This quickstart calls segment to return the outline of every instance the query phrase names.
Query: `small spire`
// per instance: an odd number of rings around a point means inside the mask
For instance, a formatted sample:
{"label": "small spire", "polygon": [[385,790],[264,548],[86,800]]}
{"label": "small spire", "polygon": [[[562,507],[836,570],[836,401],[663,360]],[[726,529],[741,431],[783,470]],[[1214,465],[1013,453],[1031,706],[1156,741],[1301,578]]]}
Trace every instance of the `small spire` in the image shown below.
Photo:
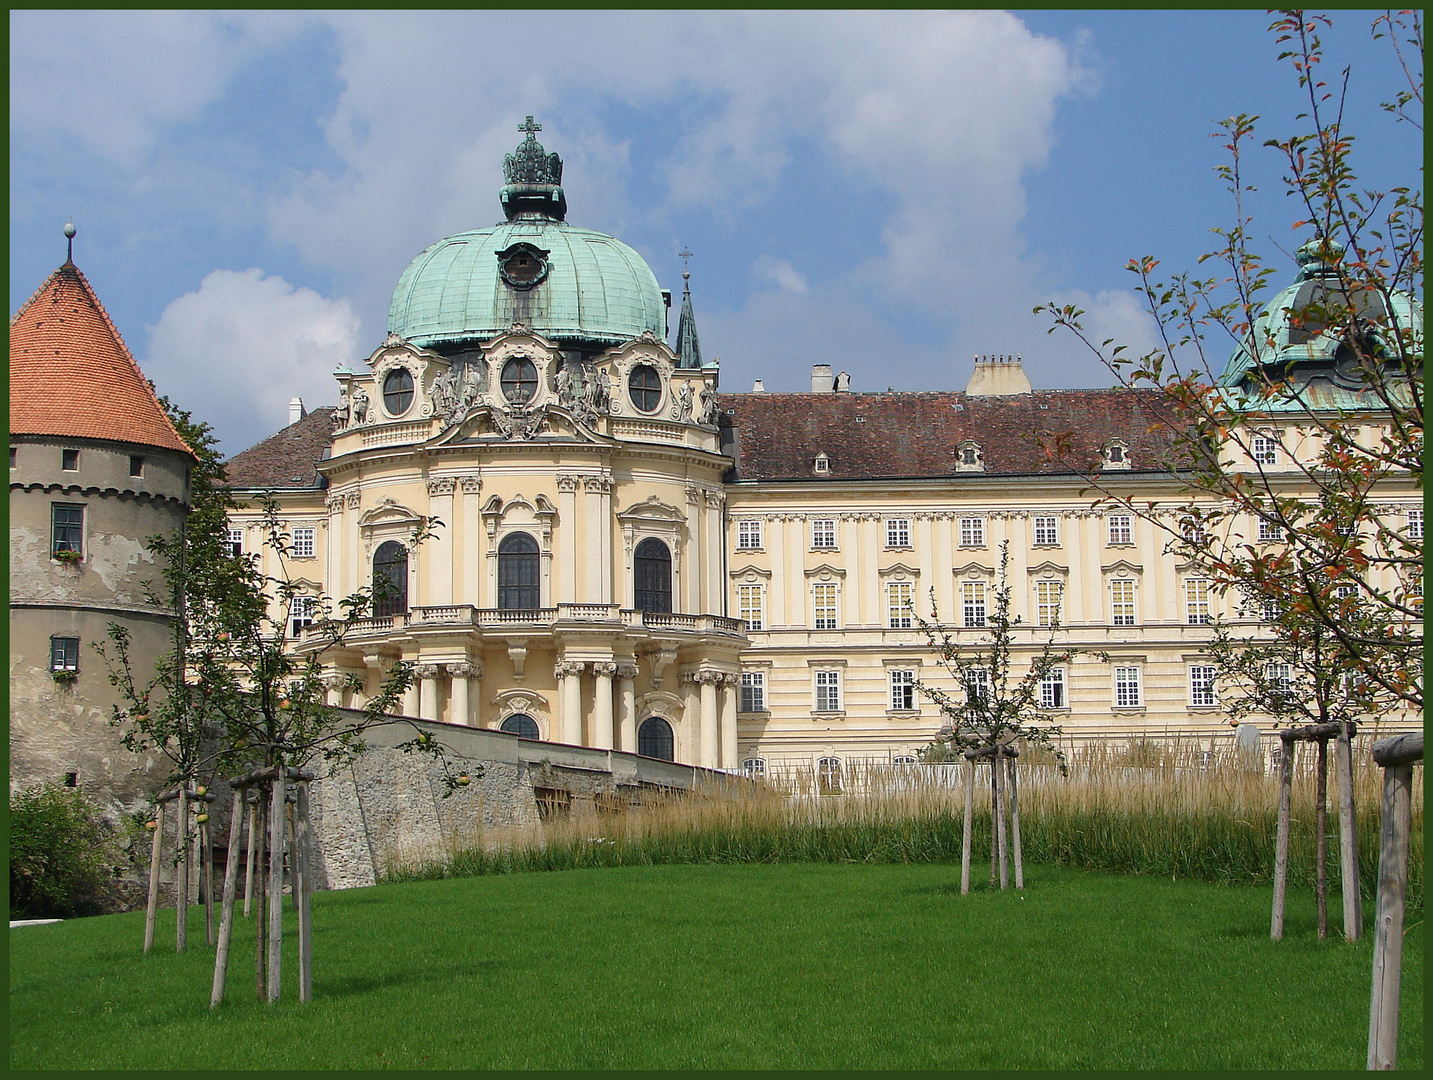
{"label": "small spire", "polygon": [[675,352],[678,358],[677,367],[684,369],[701,369],[703,365],[691,299],[689,283],[690,275],[686,261],[694,254],[685,248],[677,254],[684,260],[684,288],[683,299],[680,311]]}
{"label": "small spire", "polygon": [[67,239],[67,258],[63,268],[74,268],[73,257],[73,239],[78,232],[73,222],[71,215],[67,221],[63,231]]}

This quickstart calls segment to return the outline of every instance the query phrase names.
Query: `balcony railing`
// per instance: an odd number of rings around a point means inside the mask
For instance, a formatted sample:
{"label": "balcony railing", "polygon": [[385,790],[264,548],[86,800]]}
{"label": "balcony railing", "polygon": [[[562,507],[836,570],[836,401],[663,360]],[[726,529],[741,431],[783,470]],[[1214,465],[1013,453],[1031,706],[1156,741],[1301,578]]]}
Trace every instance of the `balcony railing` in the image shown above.
{"label": "balcony railing", "polygon": [[507,609],[477,608],[471,605],[445,605],[415,606],[405,613],[393,616],[364,618],[354,621],[349,628],[352,633],[367,634],[391,632],[398,626],[416,627],[447,626],[510,629],[515,627],[549,629],[560,623],[615,624],[634,629],[663,630],[701,633],[744,634],[746,625],[742,620],[708,614],[660,613],[621,608],[617,605],[561,603],[554,607],[531,609]]}

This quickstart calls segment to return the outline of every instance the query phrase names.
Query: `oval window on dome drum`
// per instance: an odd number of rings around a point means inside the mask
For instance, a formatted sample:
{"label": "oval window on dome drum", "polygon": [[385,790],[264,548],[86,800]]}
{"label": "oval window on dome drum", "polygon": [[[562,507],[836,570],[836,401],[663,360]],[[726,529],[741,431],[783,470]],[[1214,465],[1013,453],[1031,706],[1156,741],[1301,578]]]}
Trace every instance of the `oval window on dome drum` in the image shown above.
{"label": "oval window on dome drum", "polygon": [[501,389],[506,400],[514,404],[524,404],[532,399],[536,394],[538,377],[537,369],[532,360],[526,357],[515,357],[505,362],[501,374]]}
{"label": "oval window on dome drum", "polygon": [[539,728],[534,719],[527,715],[519,713],[510,716],[503,720],[500,726],[500,730],[517,735],[519,738],[536,740],[540,738]]}
{"label": "oval window on dome drum", "polygon": [[500,276],[508,285],[521,290],[529,289],[543,281],[548,273],[547,251],[526,243],[518,243],[498,253]]}
{"label": "oval window on dome drum", "polygon": [[671,726],[664,720],[658,717],[650,717],[641,724],[638,733],[638,755],[674,762],[674,738]]}
{"label": "oval window on dome drum", "polygon": [[383,384],[383,395],[385,409],[390,416],[396,417],[406,413],[412,403],[414,394],[414,381],[410,372],[405,368],[398,368],[386,374]]}
{"label": "oval window on dome drum", "polygon": [[628,380],[630,399],[636,408],[645,412],[653,412],[659,407],[661,398],[661,379],[657,370],[649,365],[641,364],[633,367]]}

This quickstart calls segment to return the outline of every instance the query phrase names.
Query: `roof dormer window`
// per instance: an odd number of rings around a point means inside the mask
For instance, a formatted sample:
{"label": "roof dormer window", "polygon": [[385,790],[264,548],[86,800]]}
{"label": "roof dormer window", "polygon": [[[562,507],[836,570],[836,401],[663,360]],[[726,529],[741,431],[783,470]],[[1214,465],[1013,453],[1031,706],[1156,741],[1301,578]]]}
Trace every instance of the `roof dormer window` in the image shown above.
{"label": "roof dormer window", "polygon": [[830,469],[830,464],[828,456],[825,452],[821,452],[814,458],[813,468],[816,473],[829,473]]}
{"label": "roof dormer window", "polygon": [[979,443],[968,440],[959,444],[956,450],[956,470],[964,472],[984,472],[983,450]]}
{"label": "roof dormer window", "polygon": [[1103,469],[1121,469],[1126,470],[1130,468],[1128,446],[1122,439],[1112,439],[1104,445],[1101,451]]}

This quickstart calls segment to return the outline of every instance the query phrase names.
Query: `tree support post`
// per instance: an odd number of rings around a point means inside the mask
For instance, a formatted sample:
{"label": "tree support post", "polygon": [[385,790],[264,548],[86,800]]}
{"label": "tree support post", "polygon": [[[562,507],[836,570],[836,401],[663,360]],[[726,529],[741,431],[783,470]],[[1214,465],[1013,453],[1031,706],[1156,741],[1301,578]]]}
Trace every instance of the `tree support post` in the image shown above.
{"label": "tree support post", "polygon": [[160,869],[164,823],[164,805],[162,801],[156,803],[155,816],[155,828],[153,832],[150,871],[144,935],[143,952],[147,953],[153,946],[160,879]]}
{"label": "tree support post", "polygon": [[238,865],[246,805],[245,792],[235,787],[231,815],[231,824],[221,907],[214,977],[211,992],[211,1009],[221,1004],[224,996],[232,931],[237,887]]}
{"label": "tree support post", "polygon": [[960,890],[962,895],[968,894],[970,883],[970,868],[972,845],[972,823],[975,780],[975,763],[970,752],[966,752],[965,766],[965,796],[962,840],[961,885]]}
{"label": "tree support post", "polygon": [[285,829],[285,786],[284,770],[277,769],[273,778],[269,810],[268,925],[267,999],[270,1003],[279,1001],[281,994],[281,971],[283,872]]}
{"label": "tree support post", "polygon": [[1017,778],[1016,778],[1019,749],[1015,744],[1004,747],[1003,752],[1007,759],[1007,779],[1015,887],[1019,890],[1023,890],[1023,863],[1020,828]]}
{"label": "tree support post", "polygon": [[1351,743],[1357,732],[1357,724],[1348,721],[1335,741],[1335,765],[1339,788],[1339,820],[1342,900],[1345,938],[1350,941],[1359,940],[1362,934],[1362,916],[1357,844],[1355,795],[1354,791]]}
{"label": "tree support post", "polygon": [[1283,935],[1285,903],[1288,871],[1289,843],[1293,758],[1295,751],[1294,731],[1287,730],[1280,733],[1281,742],[1279,792],[1271,931],[1271,940],[1280,941]]}
{"label": "tree support post", "polygon": [[1385,769],[1371,995],[1367,1066],[1368,1070],[1390,1070],[1396,1067],[1407,871],[1411,823],[1412,766],[1423,758],[1423,732],[1378,741],[1373,748],[1374,761]]}
{"label": "tree support post", "polygon": [[1327,788],[1328,766],[1327,737],[1317,739],[1317,762],[1315,816],[1315,892],[1318,940],[1327,939],[1328,920],[1327,905]]}

